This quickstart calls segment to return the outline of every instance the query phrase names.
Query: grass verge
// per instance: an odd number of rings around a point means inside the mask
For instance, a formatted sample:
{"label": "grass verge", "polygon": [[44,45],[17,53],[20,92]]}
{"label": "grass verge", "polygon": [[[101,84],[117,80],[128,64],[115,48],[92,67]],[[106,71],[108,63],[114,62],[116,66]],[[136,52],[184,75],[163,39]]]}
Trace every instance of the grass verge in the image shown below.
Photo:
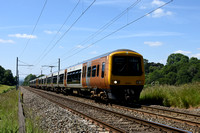
{"label": "grass verge", "polygon": [[5,93],[9,91],[10,90],[15,88],[15,86],[10,86],[4,85],[0,85],[0,94],[3,93]]}
{"label": "grass verge", "polygon": [[35,117],[33,114],[31,109],[25,108],[24,107],[26,117],[25,122],[26,129],[26,133],[44,133],[46,132],[42,130],[39,126],[40,118],[39,117]]}
{"label": "grass verge", "polygon": [[194,83],[177,86],[162,85],[157,85],[152,87],[144,88],[140,96],[140,102],[143,104],[155,104],[162,105],[170,107],[189,108],[196,108],[200,107],[200,82],[196,82],[198,83]]}
{"label": "grass verge", "polygon": [[[0,94],[0,132],[3,133],[12,133],[18,132],[18,101],[18,91],[17,91],[14,89],[10,91],[9,92]],[[3,90],[2,87],[1,90]],[[1,87],[3,86],[2,84]],[[3,89],[6,90],[8,89]]]}

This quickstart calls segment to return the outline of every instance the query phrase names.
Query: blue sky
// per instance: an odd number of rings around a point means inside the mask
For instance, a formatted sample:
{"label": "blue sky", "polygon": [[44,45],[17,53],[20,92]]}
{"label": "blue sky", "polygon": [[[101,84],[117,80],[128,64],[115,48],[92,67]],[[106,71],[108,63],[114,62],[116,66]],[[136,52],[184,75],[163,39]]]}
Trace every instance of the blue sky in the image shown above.
{"label": "blue sky", "polygon": [[[129,25],[128,24],[169,1],[165,0],[96,0],[90,8],[84,13],[84,12],[93,1],[94,0],[48,0],[36,26],[36,23],[46,0],[17,0],[19,1],[8,0],[4,1],[0,0],[0,65],[7,69],[11,69],[15,76],[16,70],[16,58],[17,56],[21,62],[18,63],[22,65],[26,64],[35,65],[32,67],[26,67],[20,66],[19,69],[20,77],[22,78],[31,73],[38,75],[43,71],[44,74],[50,74],[50,68],[41,67],[44,65],[56,65],[59,57],[61,60],[61,70],[67,67],[102,54],[118,49],[130,49],[138,52],[151,62],[159,62],[165,64],[168,56],[173,53],[181,53],[191,57],[196,57],[200,59],[200,1],[196,0],[190,1],[176,0],[135,22]],[[119,18],[102,30],[99,29],[109,23],[114,18],[123,12],[125,12]],[[124,26],[126,27],[111,35],[111,33]],[[69,16],[76,5],[77,5],[73,13]],[[57,68],[53,68],[53,72],[57,70]],[[135,3],[135,6],[129,7]],[[67,17],[69,19],[64,23]]]}

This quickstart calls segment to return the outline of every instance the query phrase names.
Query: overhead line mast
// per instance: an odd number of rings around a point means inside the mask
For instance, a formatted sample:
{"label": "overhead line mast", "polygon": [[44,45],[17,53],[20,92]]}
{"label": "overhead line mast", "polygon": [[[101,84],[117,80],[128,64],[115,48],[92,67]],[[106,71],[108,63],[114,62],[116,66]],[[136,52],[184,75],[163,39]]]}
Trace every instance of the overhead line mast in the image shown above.
{"label": "overhead line mast", "polygon": [[[17,56],[16,63],[16,83],[17,81],[16,86],[16,91],[18,89],[19,83],[19,66],[26,66],[24,67],[28,66],[29,67],[34,65],[30,65],[24,62],[19,60]],[[19,62],[23,63],[24,64],[19,64]]]}

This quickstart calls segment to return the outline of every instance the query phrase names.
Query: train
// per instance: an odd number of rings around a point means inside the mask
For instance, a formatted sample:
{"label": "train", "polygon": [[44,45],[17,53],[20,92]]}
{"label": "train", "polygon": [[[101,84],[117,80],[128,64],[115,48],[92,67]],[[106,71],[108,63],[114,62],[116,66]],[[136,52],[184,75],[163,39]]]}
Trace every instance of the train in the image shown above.
{"label": "train", "polygon": [[113,51],[85,61],[69,67],[60,71],[54,72],[48,75],[37,78],[29,82],[29,86],[35,88],[49,90],[67,94],[77,95],[84,96],[105,101],[121,101],[131,103],[138,102],[140,94],[144,86],[145,80],[145,75],[143,59],[142,55],[134,51],[127,49],[119,49],[114,51]]}

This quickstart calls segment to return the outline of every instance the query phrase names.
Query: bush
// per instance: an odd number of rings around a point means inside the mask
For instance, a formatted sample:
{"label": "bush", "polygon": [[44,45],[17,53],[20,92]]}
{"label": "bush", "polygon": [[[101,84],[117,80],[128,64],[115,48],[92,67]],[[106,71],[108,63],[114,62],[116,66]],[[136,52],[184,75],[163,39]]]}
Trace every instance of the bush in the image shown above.
{"label": "bush", "polygon": [[143,90],[140,96],[140,102],[144,104],[156,104],[160,105],[176,107],[185,108],[196,107],[200,107],[200,82],[195,83],[187,84],[179,86],[160,85],[155,86],[146,88]]}

